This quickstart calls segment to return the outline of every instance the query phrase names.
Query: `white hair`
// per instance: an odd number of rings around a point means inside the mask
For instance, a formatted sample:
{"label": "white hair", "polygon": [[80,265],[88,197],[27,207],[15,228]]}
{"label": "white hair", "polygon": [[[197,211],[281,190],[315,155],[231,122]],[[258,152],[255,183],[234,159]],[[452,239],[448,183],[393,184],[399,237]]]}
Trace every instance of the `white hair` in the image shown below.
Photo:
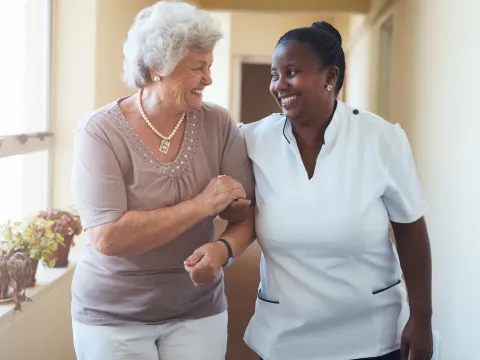
{"label": "white hair", "polygon": [[222,33],[220,25],[208,12],[201,10],[194,6],[183,2],[169,1],[161,1],[140,11],[135,18],[135,22],[130,29],[123,47],[124,59],[123,67],[124,71],[123,78],[125,83],[132,88],[141,88],[151,81],[150,70],[154,70],[161,76],[167,76],[173,71],[180,60],[190,51],[213,51],[216,44],[222,37]]}

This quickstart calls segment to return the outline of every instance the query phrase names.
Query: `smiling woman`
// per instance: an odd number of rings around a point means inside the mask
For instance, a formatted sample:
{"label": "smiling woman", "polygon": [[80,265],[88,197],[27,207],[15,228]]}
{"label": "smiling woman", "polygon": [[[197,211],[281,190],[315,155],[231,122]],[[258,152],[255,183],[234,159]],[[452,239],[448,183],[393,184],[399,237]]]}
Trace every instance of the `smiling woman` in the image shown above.
{"label": "smiling woman", "polygon": [[[430,360],[432,354],[431,307],[431,267],[428,234],[423,216],[426,210],[426,204],[418,178],[408,140],[402,129],[370,113],[351,107],[336,99],[345,75],[345,60],[339,32],[329,23],[319,22],[309,27],[293,29],[281,37],[272,56],[272,76],[270,90],[282,110],[282,114],[274,114],[243,127],[248,154],[254,164],[255,188],[258,201],[255,222],[257,238],[262,250],[260,287],[254,314],[245,333],[245,342],[265,360],[344,360],[348,359],[407,360]],[[397,242],[398,255],[388,236],[391,222]],[[409,305],[406,300],[406,286],[409,291]],[[405,273],[405,283],[402,278],[402,269]]]}
{"label": "smiling woman", "polygon": [[[253,212],[248,208],[253,195],[253,178],[243,139],[226,110],[217,105],[203,102],[203,90],[212,83],[210,70],[213,60],[212,51],[222,34],[219,26],[208,13],[186,3],[162,1],[141,11],[136,18],[124,46],[124,80],[138,93],[114,101],[84,118],[76,129],[72,181],[73,192],[87,238],[85,259],[77,266],[73,283],[73,301],[72,308],[75,348],[79,360],[106,359],[114,352],[117,358],[163,359],[196,358],[223,360],[226,352],[227,324],[226,302],[223,290],[222,265],[228,265],[253,239]],[[214,242],[213,218],[218,215],[229,221],[221,242]]]}

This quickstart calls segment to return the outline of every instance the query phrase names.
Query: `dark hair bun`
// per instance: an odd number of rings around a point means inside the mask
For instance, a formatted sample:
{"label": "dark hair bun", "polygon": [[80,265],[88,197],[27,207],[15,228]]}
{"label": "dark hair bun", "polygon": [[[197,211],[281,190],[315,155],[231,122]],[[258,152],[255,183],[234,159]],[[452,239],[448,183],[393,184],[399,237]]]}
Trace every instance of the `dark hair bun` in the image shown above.
{"label": "dark hair bun", "polygon": [[322,22],[314,22],[311,26],[312,28],[320,30],[323,30],[331,34],[336,39],[340,46],[342,45],[342,39],[341,35],[337,29],[333,26],[325,21],[320,21]]}

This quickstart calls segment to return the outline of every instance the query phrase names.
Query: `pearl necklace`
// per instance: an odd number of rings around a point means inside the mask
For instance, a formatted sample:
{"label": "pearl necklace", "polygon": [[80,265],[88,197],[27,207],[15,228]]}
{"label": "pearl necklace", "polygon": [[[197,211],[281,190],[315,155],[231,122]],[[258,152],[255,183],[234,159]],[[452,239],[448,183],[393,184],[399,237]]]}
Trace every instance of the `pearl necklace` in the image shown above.
{"label": "pearl necklace", "polygon": [[165,136],[158,131],[153,125],[148,118],[145,113],[142,106],[141,100],[143,89],[140,89],[138,93],[137,100],[137,106],[141,115],[143,119],[149,127],[158,137],[162,139],[159,149],[160,152],[164,154],[168,154],[169,149],[172,138],[174,137],[180,126],[185,118],[185,112],[182,116],[172,131],[169,136]]}

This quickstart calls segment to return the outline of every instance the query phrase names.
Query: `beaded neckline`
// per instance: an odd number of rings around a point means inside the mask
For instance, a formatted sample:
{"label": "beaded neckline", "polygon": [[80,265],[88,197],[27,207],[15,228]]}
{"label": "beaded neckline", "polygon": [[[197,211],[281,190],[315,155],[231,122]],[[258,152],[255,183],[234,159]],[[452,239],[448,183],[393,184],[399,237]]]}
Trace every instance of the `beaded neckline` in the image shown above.
{"label": "beaded neckline", "polygon": [[194,111],[186,113],[186,124],[183,138],[180,150],[175,159],[171,162],[162,162],[146,147],[141,139],[137,135],[121,111],[118,103],[111,110],[116,115],[111,117],[117,128],[121,131],[128,141],[130,145],[139,157],[152,168],[156,171],[166,176],[174,178],[180,177],[191,168],[192,161],[200,140],[200,118],[202,115],[202,111]]}

